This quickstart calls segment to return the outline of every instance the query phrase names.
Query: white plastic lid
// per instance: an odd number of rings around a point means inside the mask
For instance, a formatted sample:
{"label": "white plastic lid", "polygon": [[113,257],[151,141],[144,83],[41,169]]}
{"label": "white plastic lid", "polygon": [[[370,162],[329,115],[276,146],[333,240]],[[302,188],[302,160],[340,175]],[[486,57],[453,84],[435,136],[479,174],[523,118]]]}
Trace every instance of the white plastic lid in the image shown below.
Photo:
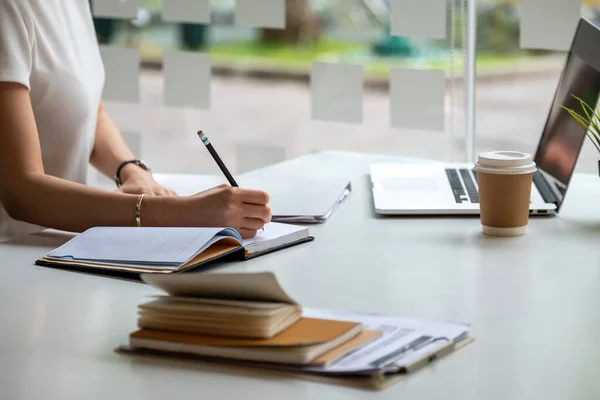
{"label": "white plastic lid", "polygon": [[477,163],[475,165],[475,169],[484,173],[499,174],[505,174],[509,175],[533,173],[537,170],[536,165],[530,154],[513,151],[498,151],[496,152],[490,152],[479,155]]}

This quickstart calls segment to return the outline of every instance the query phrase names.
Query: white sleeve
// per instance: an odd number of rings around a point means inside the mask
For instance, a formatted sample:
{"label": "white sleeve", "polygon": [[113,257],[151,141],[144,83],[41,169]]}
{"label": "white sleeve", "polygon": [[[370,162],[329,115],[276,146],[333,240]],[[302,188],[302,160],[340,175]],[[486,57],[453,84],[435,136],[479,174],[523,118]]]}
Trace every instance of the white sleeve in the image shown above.
{"label": "white sleeve", "polygon": [[30,90],[30,77],[32,69],[32,46],[33,42],[31,28],[31,17],[28,6],[26,5],[28,0],[0,0],[0,82],[12,82],[19,83],[25,86]]}

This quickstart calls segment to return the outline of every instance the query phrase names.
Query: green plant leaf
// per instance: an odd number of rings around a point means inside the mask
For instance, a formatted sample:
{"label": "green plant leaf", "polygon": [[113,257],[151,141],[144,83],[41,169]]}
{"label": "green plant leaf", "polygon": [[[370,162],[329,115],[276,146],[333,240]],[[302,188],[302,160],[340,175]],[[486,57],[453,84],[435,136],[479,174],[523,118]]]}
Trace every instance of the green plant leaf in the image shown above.
{"label": "green plant leaf", "polygon": [[565,108],[565,109],[571,116],[573,118],[585,129],[589,129],[590,124],[591,122],[585,119],[586,118],[580,115],[575,111],[571,109]]}
{"label": "green plant leaf", "polygon": [[592,118],[589,112],[588,111],[588,107],[587,103],[578,97],[574,95],[572,95],[572,97],[578,100],[580,104],[581,108],[585,114],[587,118],[587,120],[590,120],[590,122]]}
{"label": "green plant leaf", "polygon": [[[600,124],[598,120],[598,115],[594,114],[595,118],[591,118],[587,119],[575,111],[564,106],[560,106],[570,114],[572,118],[582,126],[582,128],[586,130],[586,134],[592,143],[600,153]],[[586,115],[590,115],[584,109]]]}
{"label": "green plant leaf", "polygon": [[590,113],[593,114],[595,114],[595,110],[587,103],[582,99],[577,96],[573,95],[571,96],[573,97],[579,101],[584,111],[588,118],[588,119],[592,119],[592,116],[591,118]]}

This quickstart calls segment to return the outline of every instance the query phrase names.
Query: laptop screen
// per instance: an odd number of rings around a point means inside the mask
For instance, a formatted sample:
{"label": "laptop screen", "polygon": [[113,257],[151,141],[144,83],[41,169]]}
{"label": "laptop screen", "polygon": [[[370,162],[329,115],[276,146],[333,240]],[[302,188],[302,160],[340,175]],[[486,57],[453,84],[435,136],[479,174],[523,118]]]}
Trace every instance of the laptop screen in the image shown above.
{"label": "laptop screen", "polygon": [[586,131],[562,106],[572,109],[581,115],[585,115],[583,110],[575,96],[583,100],[594,108],[597,104],[600,92],[600,49],[596,43],[600,43],[600,31],[586,20],[582,20],[579,26],[560,81],[535,157],[535,163],[549,185],[558,207],[560,207],[575,168],[578,157],[586,137]]}

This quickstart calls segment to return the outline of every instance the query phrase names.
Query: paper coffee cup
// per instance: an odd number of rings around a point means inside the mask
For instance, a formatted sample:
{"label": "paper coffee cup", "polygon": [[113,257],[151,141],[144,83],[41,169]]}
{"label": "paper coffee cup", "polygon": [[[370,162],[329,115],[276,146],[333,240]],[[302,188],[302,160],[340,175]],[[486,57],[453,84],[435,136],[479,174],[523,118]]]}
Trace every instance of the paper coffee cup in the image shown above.
{"label": "paper coffee cup", "polygon": [[478,182],[482,230],[484,234],[495,236],[516,236],[525,234],[529,219],[530,200],[533,174],[537,169],[530,154],[510,151],[499,151],[481,154],[475,166]]}

